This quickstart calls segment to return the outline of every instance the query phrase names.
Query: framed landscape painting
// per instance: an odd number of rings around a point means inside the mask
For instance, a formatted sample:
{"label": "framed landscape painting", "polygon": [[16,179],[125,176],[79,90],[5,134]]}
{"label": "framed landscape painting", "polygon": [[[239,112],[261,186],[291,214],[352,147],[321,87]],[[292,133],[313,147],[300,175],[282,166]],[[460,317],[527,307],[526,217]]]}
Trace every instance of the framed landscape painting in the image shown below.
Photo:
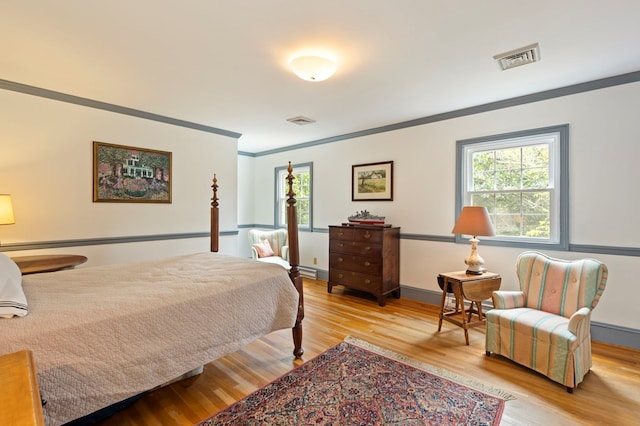
{"label": "framed landscape painting", "polygon": [[352,201],[393,201],[393,161],[386,162],[362,164],[352,166]]}
{"label": "framed landscape painting", "polygon": [[171,169],[172,153],[148,149],[117,145],[98,142],[93,142],[93,202],[162,203],[171,203]]}

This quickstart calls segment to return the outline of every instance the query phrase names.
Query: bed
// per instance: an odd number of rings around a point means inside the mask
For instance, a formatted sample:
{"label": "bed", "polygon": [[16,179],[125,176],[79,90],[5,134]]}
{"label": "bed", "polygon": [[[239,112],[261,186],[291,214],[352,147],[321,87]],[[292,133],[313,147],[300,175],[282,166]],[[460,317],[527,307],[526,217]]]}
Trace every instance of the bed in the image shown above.
{"label": "bed", "polygon": [[218,253],[218,214],[217,181],[214,176],[211,209],[211,252],[192,254],[151,261],[117,265],[87,267],[22,277],[22,285],[28,303],[29,315],[0,320],[0,354],[26,349],[33,353],[42,398],[47,401],[43,408],[46,424],[59,425],[84,416],[170,382],[273,331],[288,328],[293,330],[293,352],[296,357],[302,356],[302,320],[304,316],[302,282],[298,269],[298,249],[295,201],[291,187],[292,177],[290,172],[288,208],[291,270],[275,265]]}

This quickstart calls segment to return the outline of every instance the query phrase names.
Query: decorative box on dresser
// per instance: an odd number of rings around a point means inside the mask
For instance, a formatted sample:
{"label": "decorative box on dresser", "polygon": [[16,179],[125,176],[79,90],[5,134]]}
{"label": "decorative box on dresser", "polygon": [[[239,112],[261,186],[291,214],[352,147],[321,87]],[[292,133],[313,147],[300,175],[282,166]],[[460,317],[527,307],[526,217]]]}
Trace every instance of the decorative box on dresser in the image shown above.
{"label": "decorative box on dresser", "polygon": [[328,292],[331,293],[333,286],[339,285],[371,293],[376,297],[380,306],[385,306],[387,295],[391,294],[400,299],[399,269],[399,234],[400,228],[389,225],[373,225],[343,224],[339,226],[329,226],[329,271]]}

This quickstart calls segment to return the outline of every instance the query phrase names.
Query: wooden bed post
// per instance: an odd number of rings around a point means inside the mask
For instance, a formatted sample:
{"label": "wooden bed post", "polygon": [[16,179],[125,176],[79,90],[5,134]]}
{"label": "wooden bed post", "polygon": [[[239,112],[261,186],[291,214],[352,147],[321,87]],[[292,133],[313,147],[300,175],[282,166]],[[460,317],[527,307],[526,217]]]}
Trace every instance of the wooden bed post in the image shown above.
{"label": "wooden bed post", "polygon": [[289,161],[287,181],[288,182],[287,203],[287,217],[288,233],[289,251],[290,277],[299,295],[298,310],[295,324],[292,330],[293,334],[294,349],[293,353],[296,358],[300,358],[304,352],[302,345],[302,321],[304,317],[304,312],[303,281],[299,271],[299,249],[298,232],[295,194],[293,191],[293,181],[295,178],[292,173],[293,169]]}
{"label": "wooden bed post", "polygon": [[213,191],[213,195],[211,205],[211,229],[210,244],[211,246],[210,251],[213,252],[218,252],[219,246],[219,214],[217,192],[218,187],[216,174],[214,174],[213,183],[211,187]]}

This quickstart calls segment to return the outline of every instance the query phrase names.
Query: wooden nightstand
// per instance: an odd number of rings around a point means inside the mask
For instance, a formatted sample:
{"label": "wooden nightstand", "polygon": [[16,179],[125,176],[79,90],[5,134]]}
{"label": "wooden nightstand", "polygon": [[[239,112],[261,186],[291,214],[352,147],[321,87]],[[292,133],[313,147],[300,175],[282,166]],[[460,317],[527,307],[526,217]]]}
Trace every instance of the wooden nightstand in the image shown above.
{"label": "wooden nightstand", "polygon": [[12,259],[20,269],[23,275],[37,273],[58,271],[59,270],[72,268],[87,261],[87,257],[80,255],[34,255],[32,256],[21,256],[13,257]]}
{"label": "wooden nightstand", "polygon": [[31,351],[24,350],[0,356],[0,387],[2,391],[0,395],[0,425],[44,425],[42,403],[37,383],[35,370]]}
{"label": "wooden nightstand", "polygon": [[[501,283],[501,279],[500,275],[490,272],[486,272],[481,275],[472,275],[468,274],[464,271],[442,273],[437,277],[439,286],[442,288],[442,300],[438,328],[438,333],[441,329],[443,320],[456,324],[464,329],[466,344],[469,345],[468,329],[477,326],[484,325],[486,321],[484,313],[482,311],[482,301],[491,298],[493,291],[499,290]],[[446,297],[448,292],[454,294],[456,302],[455,310],[449,312],[445,312]],[[469,310],[465,310],[464,301],[465,299],[471,302]],[[477,314],[477,319],[472,321],[473,313]]]}

